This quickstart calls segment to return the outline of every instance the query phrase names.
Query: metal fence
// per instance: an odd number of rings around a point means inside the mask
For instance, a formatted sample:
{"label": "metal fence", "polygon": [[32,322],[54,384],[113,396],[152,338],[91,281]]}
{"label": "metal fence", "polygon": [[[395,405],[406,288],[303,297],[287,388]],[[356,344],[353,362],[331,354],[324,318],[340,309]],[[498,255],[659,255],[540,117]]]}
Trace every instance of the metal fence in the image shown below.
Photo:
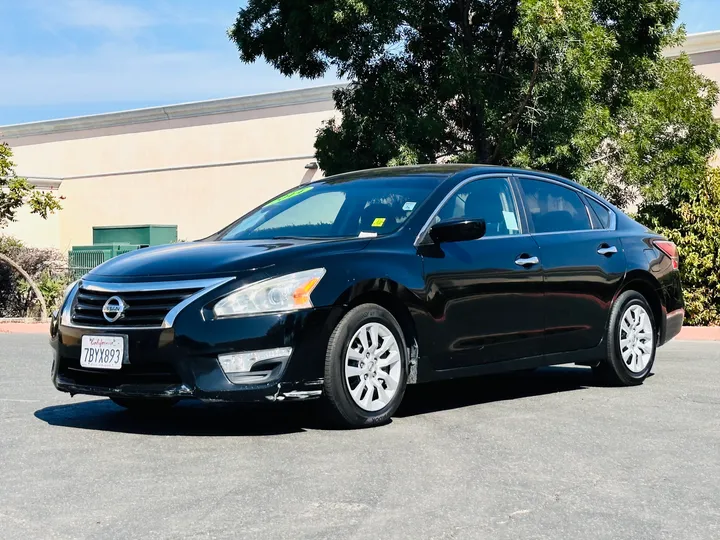
{"label": "metal fence", "polygon": [[103,244],[105,245],[81,246],[76,246],[71,249],[68,254],[68,264],[70,276],[74,279],[78,279],[91,270],[108,260],[122,254],[137,250],[141,246],[130,244]]}
{"label": "metal fence", "polygon": [[106,256],[104,250],[98,250],[92,251],[91,250],[78,252],[72,251],[69,252],[69,262],[68,269],[70,277],[74,280],[78,279],[91,270],[102,263],[106,260]]}

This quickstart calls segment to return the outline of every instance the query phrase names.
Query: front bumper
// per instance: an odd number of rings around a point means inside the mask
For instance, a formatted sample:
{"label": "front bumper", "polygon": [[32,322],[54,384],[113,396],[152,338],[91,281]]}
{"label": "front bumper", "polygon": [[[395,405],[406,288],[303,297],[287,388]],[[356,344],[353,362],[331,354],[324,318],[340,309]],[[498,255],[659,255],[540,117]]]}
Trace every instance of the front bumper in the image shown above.
{"label": "front bumper", "polygon": [[[51,328],[51,343],[54,349],[52,380],[57,389],[68,393],[117,397],[176,398],[195,398],[208,401],[251,402],[314,398],[321,396],[325,354],[331,321],[339,316],[335,308],[317,308],[300,312],[218,320],[206,320],[200,311],[190,307],[179,314],[171,328],[113,330],[112,325],[96,328],[80,328],[55,319]],[[230,381],[217,361],[220,354],[276,348],[291,347],[293,352],[287,360],[276,366],[267,380],[252,384],[237,384]],[[82,335],[127,335],[127,359],[120,370],[102,370],[82,368],[79,360]]]}

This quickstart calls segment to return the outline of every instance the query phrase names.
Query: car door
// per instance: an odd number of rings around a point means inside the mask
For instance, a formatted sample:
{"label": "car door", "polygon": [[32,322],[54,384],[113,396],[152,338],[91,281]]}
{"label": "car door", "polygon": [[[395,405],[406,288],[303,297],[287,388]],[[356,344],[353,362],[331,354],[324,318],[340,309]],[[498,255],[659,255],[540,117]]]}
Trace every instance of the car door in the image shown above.
{"label": "car door", "polygon": [[568,184],[546,179],[520,176],[519,180],[529,225],[538,246],[545,284],[544,310],[545,316],[545,353],[550,354],[591,348],[599,344],[604,335],[612,300],[624,276],[626,265],[625,256],[609,210],[603,227],[594,210],[587,206],[585,195]]}
{"label": "car door", "polygon": [[472,180],[459,186],[431,220],[431,224],[454,218],[483,218],[486,222],[486,235],[476,240],[421,246],[418,252],[423,256],[424,278],[432,319],[429,330],[432,334],[432,350],[427,352],[436,370],[467,367],[483,363],[541,355],[544,321],[542,314],[542,268],[537,259],[538,246],[530,235],[525,234],[524,224],[516,202],[516,194],[509,178],[490,177]]}

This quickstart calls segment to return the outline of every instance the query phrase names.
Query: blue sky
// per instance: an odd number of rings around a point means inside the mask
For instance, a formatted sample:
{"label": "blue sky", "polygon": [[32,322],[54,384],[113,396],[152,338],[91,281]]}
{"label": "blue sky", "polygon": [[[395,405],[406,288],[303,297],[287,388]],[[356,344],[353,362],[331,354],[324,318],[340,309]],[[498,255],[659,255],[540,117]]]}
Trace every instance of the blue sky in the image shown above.
{"label": "blue sky", "polygon": [[[0,75],[0,125],[26,122],[289,89],[334,82],[333,78],[311,81],[284,77],[262,62],[247,66],[239,61],[237,51],[225,34],[244,0],[0,0]],[[717,0],[683,0],[681,18],[689,33],[720,30],[720,11]]]}

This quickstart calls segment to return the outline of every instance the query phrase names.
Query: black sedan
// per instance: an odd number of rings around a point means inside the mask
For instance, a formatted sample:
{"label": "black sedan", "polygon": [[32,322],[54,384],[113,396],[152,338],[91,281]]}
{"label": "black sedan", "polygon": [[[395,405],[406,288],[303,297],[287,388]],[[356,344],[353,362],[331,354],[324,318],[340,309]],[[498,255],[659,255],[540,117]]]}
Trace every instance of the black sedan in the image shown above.
{"label": "black sedan", "polygon": [[675,336],[682,327],[684,312],[676,246],[637,223],[595,193],[571,181],[544,173],[488,166],[438,165],[371,170],[339,175],[295,188],[265,203],[211,237],[199,241],[144,249],[105,262],[69,288],[51,327],[54,385],[63,392],[107,396],[124,407],[144,410],[167,407],[186,397],[210,401],[273,401],[324,398],[328,411],[346,426],[367,426],[387,421],[396,410],[408,384],[564,363],[586,364],[615,385],[640,385],[653,368],[656,348]]}

